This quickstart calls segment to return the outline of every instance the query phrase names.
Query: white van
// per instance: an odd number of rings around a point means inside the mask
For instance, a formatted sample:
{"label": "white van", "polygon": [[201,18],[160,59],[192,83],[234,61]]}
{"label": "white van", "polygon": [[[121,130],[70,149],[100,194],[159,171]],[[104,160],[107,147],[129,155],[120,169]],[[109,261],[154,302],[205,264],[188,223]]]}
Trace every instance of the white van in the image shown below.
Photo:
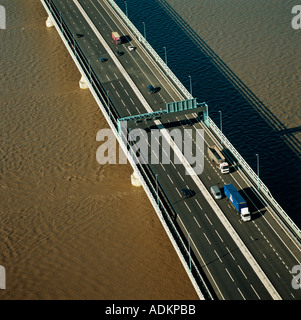
{"label": "white van", "polygon": [[216,186],[212,186],[210,189],[211,194],[213,195],[215,199],[221,199],[222,197],[222,195],[220,189]]}

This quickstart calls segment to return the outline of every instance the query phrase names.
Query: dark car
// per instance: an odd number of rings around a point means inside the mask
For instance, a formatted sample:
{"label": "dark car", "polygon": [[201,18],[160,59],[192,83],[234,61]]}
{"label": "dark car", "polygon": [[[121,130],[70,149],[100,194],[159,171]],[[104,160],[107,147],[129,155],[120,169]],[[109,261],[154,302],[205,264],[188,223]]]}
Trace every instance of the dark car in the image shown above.
{"label": "dark car", "polygon": [[105,62],[107,59],[100,57],[102,58],[99,58],[100,63],[101,62]]}
{"label": "dark car", "polygon": [[190,198],[193,194],[193,193],[190,189],[184,188],[180,190],[182,191],[181,192],[184,198]]}
{"label": "dark car", "polygon": [[157,92],[157,88],[156,88],[151,85],[149,85],[148,88],[148,92],[151,93],[156,93]]}
{"label": "dark car", "polygon": [[117,57],[118,56],[122,56],[123,54],[124,53],[118,50],[116,52]]}

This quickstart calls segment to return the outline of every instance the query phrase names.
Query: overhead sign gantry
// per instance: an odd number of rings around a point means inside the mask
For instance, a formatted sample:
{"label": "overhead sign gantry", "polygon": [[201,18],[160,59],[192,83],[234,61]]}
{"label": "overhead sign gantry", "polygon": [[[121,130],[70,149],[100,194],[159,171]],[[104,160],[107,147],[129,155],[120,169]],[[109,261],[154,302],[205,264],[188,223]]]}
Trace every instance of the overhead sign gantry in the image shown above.
{"label": "overhead sign gantry", "polygon": [[169,113],[177,113],[181,115],[188,114],[197,113],[200,118],[206,123],[208,116],[208,106],[205,102],[201,103],[197,103],[196,98],[192,99],[167,103],[166,105],[166,109],[137,115],[130,116],[118,119],[118,131],[120,135],[120,123],[124,121],[131,122],[140,123],[150,121],[159,120],[163,121],[168,118]]}

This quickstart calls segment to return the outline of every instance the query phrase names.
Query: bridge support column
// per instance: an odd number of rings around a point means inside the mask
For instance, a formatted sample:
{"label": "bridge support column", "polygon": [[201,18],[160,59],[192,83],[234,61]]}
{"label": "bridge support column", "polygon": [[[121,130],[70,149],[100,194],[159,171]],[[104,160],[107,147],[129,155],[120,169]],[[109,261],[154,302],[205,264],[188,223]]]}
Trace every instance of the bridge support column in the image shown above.
{"label": "bridge support column", "polygon": [[49,28],[54,26],[54,25],[51,18],[50,17],[49,15],[46,21],[46,26]]}
{"label": "bridge support column", "polygon": [[81,89],[88,89],[89,88],[87,83],[84,77],[82,76],[79,82],[79,85]]}
{"label": "bridge support column", "polygon": [[137,187],[141,187],[142,185],[138,176],[136,172],[134,171],[132,175],[131,176],[131,182],[133,186]]}

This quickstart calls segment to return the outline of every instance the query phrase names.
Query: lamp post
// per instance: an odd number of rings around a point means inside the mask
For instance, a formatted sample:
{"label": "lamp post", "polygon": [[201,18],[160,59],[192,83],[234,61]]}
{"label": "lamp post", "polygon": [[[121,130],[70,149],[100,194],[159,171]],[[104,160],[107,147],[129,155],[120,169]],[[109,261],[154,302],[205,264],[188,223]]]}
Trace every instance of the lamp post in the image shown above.
{"label": "lamp post", "polygon": [[146,41],[146,31],[145,22],[142,22],[144,29],[144,37]]}
{"label": "lamp post", "polygon": [[220,135],[221,144],[222,146],[223,141],[222,136],[223,138],[222,127],[222,111],[219,111],[220,115],[220,125],[221,137]]}
{"label": "lamp post", "polygon": [[125,5],[126,16],[128,19],[128,12],[127,1],[124,1]]}
{"label": "lamp post", "polygon": [[257,187],[259,191],[259,154],[256,154],[257,160]]}
{"label": "lamp post", "polygon": [[167,50],[165,46],[162,48],[164,48],[165,56],[165,63],[167,66]]}
{"label": "lamp post", "polygon": [[192,80],[191,75],[188,76],[190,80],[190,93],[192,97]]}

